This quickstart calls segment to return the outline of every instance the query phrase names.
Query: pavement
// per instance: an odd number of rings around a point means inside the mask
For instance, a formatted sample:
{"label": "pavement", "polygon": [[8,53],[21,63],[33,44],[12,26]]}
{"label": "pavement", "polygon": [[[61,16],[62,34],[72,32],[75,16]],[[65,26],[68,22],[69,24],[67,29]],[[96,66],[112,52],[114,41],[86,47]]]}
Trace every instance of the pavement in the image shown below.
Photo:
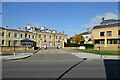
{"label": "pavement", "polygon": [[[38,51],[36,50],[32,51],[19,51],[15,53],[17,54],[13,55],[5,56],[0,56],[0,60],[13,60],[22,59],[30,57],[35,53]],[[4,54],[6,53],[10,54],[8,53],[14,53],[12,51],[10,52],[3,52]],[[22,52],[23,52],[23,53],[22,54]]]}
{"label": "pavement", "polygon": [[92,59],[114,59],[119,60],[120,58],[120,56],[116,56],[115,54],[115,56],[111,55],[101,55],[103,56],[99,55],[90,53],[81,52],[76,50],[66,50],[69,52],[73,55],[74,55],[79,58],[83,58]]}
{"label": "pavement", "polygon": [[[92,80],[100,80],[98,79],[106,80],[108,78],[117,78],[119,75],[119,67],[118,65],[119,61],[117,60],[101,60],[103,59],[97,60],[84,60],[73,55],[73,54],[70,53],[77,52],[77,51],[70,50],[58,49],[50,49],[46,50],[41,50],[39,51],[35,54],[28,58],[24,59],[13,60],[7,61],[3,61],[2,64],[2,78],[8,78],[7,80],[27,80],[42,80],[44,77],[44,79],[59,80],[63,80],[62,78],[69,80],[86,80],[89,78]],[[118,80],[116,79],[109,79],[112,80]]]}
{"label": "pavement", "polygon": [[0,56],[0,60],[11,60],[22,59],[27,58],[33,55],[33,53],[20,53],[20,54],[8,56]]}

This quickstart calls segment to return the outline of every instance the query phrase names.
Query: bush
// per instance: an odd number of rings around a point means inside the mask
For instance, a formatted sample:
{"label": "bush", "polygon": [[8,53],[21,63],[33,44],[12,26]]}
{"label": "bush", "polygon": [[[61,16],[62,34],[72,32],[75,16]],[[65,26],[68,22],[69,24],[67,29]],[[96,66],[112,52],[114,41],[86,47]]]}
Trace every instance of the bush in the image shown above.
{"label": "bush", "polygon": [[73,43],[64,43],[64,46],[67,47],[76,47],[85,46],[86,49],[93,49],[94,48],[94,44],[85,44],[81,45],[83,44]]}
{"label": "bush", "polygon": [[66,43],[68,44],[64,43],[65,45],[63,46],[68,47],[78,47],[81,46],[77,43]]}
{"label": "bush", "polygon": [[85,48],[88,49],[93,49],[94,48],[94,44],[84,44]]}

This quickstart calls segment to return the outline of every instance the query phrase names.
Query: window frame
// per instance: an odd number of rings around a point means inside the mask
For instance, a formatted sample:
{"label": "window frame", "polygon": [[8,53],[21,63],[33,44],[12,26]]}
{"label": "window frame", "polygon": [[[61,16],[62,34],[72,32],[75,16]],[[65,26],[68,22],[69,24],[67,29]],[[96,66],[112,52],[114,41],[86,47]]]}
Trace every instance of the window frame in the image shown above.
{"label": "window frame", "polygon": [[[100,36],[104,36],[105,36],[105,32],[101,32],[100,31]],[[103,35],[101,34],[103,33]]]}

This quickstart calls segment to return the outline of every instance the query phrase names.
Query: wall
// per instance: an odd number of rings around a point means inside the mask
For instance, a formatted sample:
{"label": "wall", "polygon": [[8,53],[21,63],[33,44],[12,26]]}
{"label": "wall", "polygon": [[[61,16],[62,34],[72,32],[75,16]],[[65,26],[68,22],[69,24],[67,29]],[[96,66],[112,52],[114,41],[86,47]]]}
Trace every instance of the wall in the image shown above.
{"label": "wall", "polygon": [[0,47],[0,52],[12,51],[16,50],[14,51],[21,51],[30,50],[34,50],[34,47],[22,47],[18,46],[20,47]]}
{"label": "wall", "polygon": [[[120,45],[120,44],[107,44],[107,39],[120,39],[120,36],[118,34],[118,30],[120,30],[120,27],[116,26],[117,27],[110,27],[97,29],[93,29],[91,32],[92,37],[91,35],[91,37],[93,41],[96,40],[100,39],[104,39],[105,40],[104,44],[95,44],[94,49],[99,49],[96,47],[101,47],[101,50],[120,50],[119,46],[117,45]],[[107,31],[112,31],[112,36],[107,36]],[[100,36],[100,32],[105,32],[104,35],[105,36]]]}
{"label": "wall", "polygon": [[80,47],[64,47],[64,49],[80,49]]}

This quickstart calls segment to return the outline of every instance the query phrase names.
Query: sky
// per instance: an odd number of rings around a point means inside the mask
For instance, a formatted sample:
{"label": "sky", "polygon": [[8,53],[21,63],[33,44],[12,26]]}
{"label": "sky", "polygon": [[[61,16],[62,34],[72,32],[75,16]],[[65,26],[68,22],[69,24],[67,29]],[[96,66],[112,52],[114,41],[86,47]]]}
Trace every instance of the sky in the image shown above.
{"label": "sky", "polygon": [[105,19],[117,19],[118,15],[118,3],[116,2],[3,2],[2,5],[2,25],[3,27],[8,26],[9,28],[16,29],[21,28],[21,29],[29,24],[31,24],[31,26],[39,27],[44,26],[49,29],[52,29],[57,31],[58,33],[64,31],[68,36],[68,38],[73,36],[76,34],[78,34],[86,31],[86,27],[89,27],[91,31],[94,25],[99,25],[102,19],[102,17],[105,17]]}

